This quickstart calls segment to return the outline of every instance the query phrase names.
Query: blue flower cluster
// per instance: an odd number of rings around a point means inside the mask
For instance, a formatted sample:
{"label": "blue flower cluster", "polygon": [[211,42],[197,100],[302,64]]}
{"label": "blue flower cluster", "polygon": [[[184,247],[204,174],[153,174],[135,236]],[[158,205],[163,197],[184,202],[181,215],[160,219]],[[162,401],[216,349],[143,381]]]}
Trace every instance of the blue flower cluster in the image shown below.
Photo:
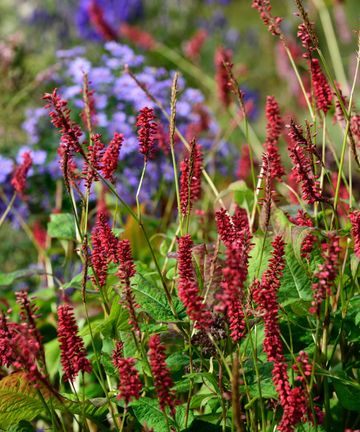
{"label": "blue flower cluster", "polygon": [[[124,69],[125,64],[133,71],[137,78],[162,105],[170,113],[170,95],[173,73],[163,68],[156,68],[145,65],[143,56],[136,54],[130,47],[114,42],[106,42],[101,55],[91,58],[91,53],[82,47],[59,51],[57,55],[59,62],[55,79],[55,85],[62,97],[68,100],[74,120],[81,122],[80,114],[84,107],[82,92],[84,73],[88,75],[91,89],[94,90],[95,120],[96,132],[101,133],[105,143],[109,141],[115,132],[123,133],[124,138],[116,181],[116,186],[120,195],[130,203],[133,203],[142,168],[143,158],[139,153],[135,122],[138,111],[144,107],[153,107],[163,129],[165,146],[168,140],[168,121],[159,109],[148,97]],[[227,172],[233,172],[237,151],[219,137],[219,128],[211,114],[203,103],[204,98],[200,91],[186,87],[184,80],[179,79],[179,95],[177,105],[177,126],[183,135],[189,136],[190,130],[202,122],[206,124],[199,133],[198,140],[206,152],[214,149],[216,156],[212,160],[212,166]],[[28,111],[23,127],[28,135],[27,147],[31,149],[34,160],[33,176],[47,171],[52,179],[60,178],[61,174],[57,156],[58,137],[50,124],[47,111],[43,108],[36,108]],[[141,199],[149,204],[173,179],[172,167],[166,149],[159,147],[156,156],[149,164],[143,189]],[[183,156],[184,150],[183,144],[178,139],[176,152],[180,160]]]}

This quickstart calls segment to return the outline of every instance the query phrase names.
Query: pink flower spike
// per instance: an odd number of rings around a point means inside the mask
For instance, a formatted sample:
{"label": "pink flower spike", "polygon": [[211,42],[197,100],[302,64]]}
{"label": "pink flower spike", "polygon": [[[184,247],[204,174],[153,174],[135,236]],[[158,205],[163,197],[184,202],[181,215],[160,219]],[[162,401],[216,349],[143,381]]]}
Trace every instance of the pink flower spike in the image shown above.
{"label": "pink flower spike", "polygon": [[252,4],[252,8],[257,9],[260,14],[261,19],[268,28],[271,34],[278,37],[281,33],[280,28],[280,24],[283,18],[277,17],[273,17],[271,13],[272,8],[271,4],[269,0],[253,0]]}
{"label": "pink flower spike", "polygon": [[355,254],[359,260],[360,258],[360,210],[355,210],[349,214],[349,218],[351,222],[352,226],[351,232],[354,242],[354,248]]}
{"label": "pink flower spike", "polygon": [[327,242],[322,245],[322,253],[323,263],[319,265],[317,270],[314,275],[317,280],[312,284],[313,298],[311,308],[309,309],[310,313],[320,315],[321,310],[321,306],[327,295],[331,295],[333,285],[338,273],[340,262],[339,254],[341,250],[339,243],[339,237],[333,234],[329,234],[328,237]]}
{"label": "pink flower spike", "polygon": [[171,414],[174,418],[176,410],[176,406],[178,402],[175,397],[175,391],[170,390],[174,385],[168,368],[166,362],[165,347],[161,343],[159,335],[152,335],[149,340],[149,350],[148,355],[151,369],[154,380],[154,384],[161,410],[165,411],[165,407],[169,407]]}
{"label": "pink flower spike", "polygon": [[331,106],[333,97],[331,89],[324,74],[321,69],[320,64],[318,59],[313,58],[310,63],[311,67],[311,72],[313,84],[314,93],[316,102],[318,109],[326,114]]}
{"label": "pink flower spike", "polygon": [[30,152],[25,152],[22,156],[23,162],[16,167],[11,180],[11,184],[14,188],[17,193],[22,197],[24,197],[24,192],[26,185],[26,178],[29,171],[31,167],[33,161]]}
{"label": "pink flower spike", "polygon": [[113,176],[117,168],[118,164],[119,156],[120,152],[124,139],[123,135],[119,133],[115,133],[113,138],[110,142],[103,155],[101,163],[102,167],[102,173],[105,179],[110,180],[108,181],[113,182]]}
{"label": "pink flower spike", "polygon": [[78,335],[78,326],[77,326],[72,306],[67,304],[58,306],[58,339],[60,344],[61,362],[63,369],[64,377],[64,381],[69,381],[73,382],[80,371],[84,373],[86,372],[90,373],[92,369],[90,362],[86,357],[86,351],[83,340]]}
{"label": "pink flower spike", "polygon": [[194,203],[200,198],[201,194],[202,161],[202,155],[200,147],[193,138],[189,157],[182,161],[180,167],[181,176],[180,179],[180,199],[181,211],[184,216],[188,214],[192,208]]}
{"label": "pink flower spike", "polygon": [[138,138],[140,149],[140,153],[144,155],[145,162],[152,158],[154,150],[155,145],[155,141],[158,134],[158,124],[154,121],[156,118],[154,112],[152,108],[145,107],[141,109],[137,118],[136,125],[138,129]]}
{"label": "pink flower spike", "polygon": [[201,50],[208,37],[209,36],[207,31],[203,29],[199,29],[189,41],[187,41],[184,50],[185,55],[191,60],[195,61],[198,60],[201,52]]}
{"label": "pink flower spike", "polygon": [[115,349],[113,353],[113,363],[118,370],[119,376],[119,393],[116,398],[124,400],[125,404],[128,405],[131,400],[140,398],[140,393],[142,389],[142,384],[140,380],[139,374],[134,366],[136,362],[134,358],[123,358],[123,347],[121,342],[118,342]]}
{"label": "pink flower spike", "polygon": [[202,296],[200,295],[195,273],[192,262],[192,248],[193,244],[190,234],[182,236],[178,240],[178,259],[179,273],[178,294],[180,299],[186,308],[186,311],[190,319],[195,322],[195,326],[200,329],[208,329],[212,322],[211,314],[203,300]]}
{"label": "pink flower spike", "polygon": [[129,323],[134,331],[139,332],[139,326],[137,321],[136,312],[135,312],[138,307],[138,305],[135,300],[133,292],[131,286],[131,282],[130,280],[136,273],[134,261],[132,256],[131,247],[128,239],[118,241],[118,246],[117,253],[119,265],[117,275],[121,281],[124,299],[123,302],[129,313]]}
{"label": "pink flower spike", "polygon": [[281,163],[281,160],[278,148],[278,141],[282,131],[283,127],[283,123],[280,114],[280,110],[278,104],[276,100],[273,96],[268,96],[266,102],[266,112],[267,124],[266,128],[267,130],[265,146],[267,152],[271,163],[271,176],[273,179],[277,178],[281,181],[281,178],[285,173],[284,169]]}
{"label": "pink flower spike", "polygon": [[99,180],[99,178],[96,171],[100,171],[102,167],[101,163],[103,155],[104,149],[104,145],[101,140],[101,134],[95,134],[91,136],[91,143],[88,147],[87,160],[84,161],[83,171],[82,174],[85,179],[85,183],[86,187],[90,189],[93,182]]}
{"label": "pink flower spike", "polygon": [[232,66],[232,52],[229,50],[222,47],[218,47],[216,51],[214,60],[216,72],[215,74],[215,78],[217,85],[217,89],[219,98],[224,107],[228,107],[230,105],[231,101],[230,89],[228,72],[227,72],[225,64]]}

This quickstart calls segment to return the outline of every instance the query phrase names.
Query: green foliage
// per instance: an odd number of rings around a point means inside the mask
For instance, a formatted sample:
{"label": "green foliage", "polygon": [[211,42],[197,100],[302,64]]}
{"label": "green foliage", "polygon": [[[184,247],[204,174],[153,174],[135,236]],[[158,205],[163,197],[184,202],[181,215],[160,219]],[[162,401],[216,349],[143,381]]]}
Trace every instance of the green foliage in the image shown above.
{"label": "green foliage", "polygon": [[10,426],[7,430],[7,432],[34,432],[37,430],[27,421],[21,420],[18,424]]}
{"label": "green foliage", "polygon": [[[168,413],[165,414],[160,410],[158,401],[145,397],[137,401],[132,403],[131,406],[135,416],[141,425],[146,425],[159,432],[168,432],[168,424],[173,427],[177,427],[182,431],[186,430],[186,410],[184,406],[178,406],[176,409],[175,419],[171,418]],[[188,412],[187,427],[190,427],[194,419],[192,412]],[[167,416],[167,422],[165,416]]]}
{"label": "green foliage", "polygon": [[[157,286],[151,281],[138,273],[133,279],[133,291],[137,302],[143,311],[147,313],[150,317],[156,321],[173,321],[175,318],[168,301],[162,289]],[[180,313],[183,311],[183,307],[179,300],[175,297],[173,297],[173,301],[176,313]]]}
{"label": "green foliage", "polygon": [[47,232],[50,237],[55,238],[62,240],[74,240],[76,236],[75,223],[75,219],[73,215],[69,213],[62,213],[58,214],[51,214]]}
{"label": "green foliage", "polygon": [[294,250],[293,244],[287,244],[285,250],[285,256],[286,264],[281,281],[281,287],[278,293],[278,299],[282,306],[284,306],[301,301],[302,302],[310,302],[312,297],[311,286],[311,281],[308,275],[306,265],[305,267],[304,262],[297,259]]}
{"label": "green foliage", "polygon": [[86,401],[83,403],[79,403],[68,400],[51,392],[43,383],[36,388],[33,382],[29,381],[25,373],[19,372],[3,378],[0,382],[0,426],[6,429],[17,423],[24,421],[30,422],[40,415],[48,417],[51,407],[64,413],[81,414],[95,422],[102,420],[108,409],[104,403],[96,405],[90,401]]}
{"label": "green foliage", "polygon": [[43,389],[39,390],[40,391],[35,390],[34,385],[26,379],[26,375],[22,373],[17,373],[4,378],[0,382],[0,424],[2,428],[7,428],[23,420],[30,421],[46,411],[38,392],[42,393],[45,400],[51,399],[49,392]]}

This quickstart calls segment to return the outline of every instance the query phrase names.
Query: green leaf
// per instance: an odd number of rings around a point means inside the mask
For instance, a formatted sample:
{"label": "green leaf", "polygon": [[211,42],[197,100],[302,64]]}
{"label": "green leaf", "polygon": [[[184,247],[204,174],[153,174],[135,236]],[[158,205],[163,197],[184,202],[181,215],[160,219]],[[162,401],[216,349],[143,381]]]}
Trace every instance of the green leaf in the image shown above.
{"label": "green leaf", "polygon": [[168,356],[168,357],[166,361],[167,365],[170,369],[173,372],[177,372],[183,369],[183,367],[189,364],[189,357],[183,353],[181,352],[176,352]]}
{"label": "green leaf", "polygon": [[153,429],[158,432],[168,432],[168,429],[164,415],[164,413],[160,410],[158,402],[159,401],[144,397],[136,401],[131,404],[134,414],[137,419],[142,426],[146,426]]}
{"label": "green leaf", "polygon": [[13,425],[7,429],[7,432],[34,432],[37,430],[27,421],[23,420],[18,423],[19,424]]}
{"label": "green leaf", "polygon": [[105,419],[108,411],[108,402],[106,398],[93,398],[95,399],[90,399],[80,404],[78,401],[73,401],[67,400],[62,404],[58,402],[55,405],[56,409],[62,412],[67,412],[69,411],[73,414],[83,415],[87,418],[91,419],[92,421],[101,425]]}
{"label": "green leaf", "polygon": [[249,281],[252,282],[256,278],[261,278],[262,274],[266,269],[271,255],[272,249],[271,245],[271,241],[268,236],[264,244],[264,236],[255,236],[252,242],[254,245],[250,251],[249,257],[248,276]]}
{"label": "green leaf", "polygon": [[[265,399],[277,399],[277,393],[275,387],[271,378],[261,378],[261,396]],[[249,409],[260,397],[259,387],[257,383],[251,384],[247,387],[249,392],[252,399],[248,403],[244,408]],[[245,393],[245,385],[243,390]]]}
{"label": "green leaf", "polygon": [[109,316],[105,319],[99,329],[100,332],[106,336],[112,337],[116,337],[117,331],[126,331],[130,329],[130,326],[128,322],[129,318],[128,311],[120,304],[117,295],[113,300]]}
{"label": "green leaf", "polygon": [[50,221],[48,224],[48,234],[50,237],[65,240],[73,240],[76,238],[75,223],[75,219],[73,215],[69,213],[62,213],[58,214],[50,214]]}
{"label": "green leaf", "polygon": [[306,271],[303,266],[303,263],[298,261],[295,256],[292,244],[287,244],[285,248],[285,259],[286,263],[281,281],[281,286],[278,293],[279,302],[284,306],[293,303],[294,300],[310,301],[312,297],[311,286],[311,282]]}
{"label": "green leaf", "polygon": [[[0,425],[5,429],[23,420],[31,421],[46,410],[45,408],[33,384],[28,381],[25,373],[19,372],[20,373],[15,373],[4,378],[0,381]],[[41,389],[44,399],[49,399],[49,393]]]}
{"label": "green leaf", "polygon": [[186,407],[183,405],[177,407],[176,411],[175,418],[177,424],[180,428],[181,431],[186,430],[190,427],[194,420],[194,416],[191,410],[188,413],[187,423],[186,420]]}
{"label": "green leaf", "polygon": [[[163,291],[150,281],[144,278],[141,274],[137,274],[133,279],[134,284],[132,288],[137,302],[140,306],[142,310],[152,317],[155,321],[174,321],[174,316],[171,310],[167,299]],[[177,299],[174,299],[175,304]]]}
{"label": "green leaf", "polygon": [[348,380],[343,380],[337,377],[331,377],[339,400],[342,406],[347,410],[360,412],[360,385],[356,382],[352,382]]}
{"label": "green leaf", "polygon": [[44,271],[40,269],[21,269],[23,270],[19,270],[9,273],[0,273],[0,286],[8,286],[13,284],[16,280],[24,278],[28,278],[33,276],[40,275],[44,274]]}
{"label": "green leaf", "polygon": [[306,423],[304,424],[298,425],[297,430],[297,432],[325,432],[325,429],[320,425],[315,425],[310,423]]}
{"label": "green leaf", "polygon": [[59,343],[57,338],[56,338],[48,342],[44,345],[45,353],[45,357],[47,361],[47,369],[50,377],[52,380],[59,371],[60,357],[60,350]]}
{"label": "green leaf", "polygon": [[0,381],[0,423],[1,427],[6,429],[11,426],[22,421],[31,421],[40,415],[46,415],[47,411],[38,393],[41,392],[43,398],[47,403],[51,400],[55,409],[64,412],[70,411],[74,414],[83,414],[87,417],[95,421],[99,421],[105,416],[108,409],[106,405],[106,400],[101,404],[94,403],[90,400],[81,404],[63,398],[60,400],[54,397],[52,393],[42,384],[39,389],[34,388],[34,383],[29,381],[24,372],[16,372],[4,378]]}
{"label": "green leaf", "polygon": [[241,207],[246,209],[249,211],[251,211],[253,207],[254,199],[254,194],[253,190],[249,188],[243,180],[239,180],[229,185],[229,190],[234,192],[234,199],[237,204]]}
{"label": "green leaf", "polygon": [[[158,401],[145,397],[132,403],[131,406],[137,419],[144,427],[145,424],[149,428],[153,428],[157,432],[168,432],[168,427],[165,418],[165,414],[160,409]],[[169,425],[174,427],[176,422],[180,431],[186,430],[189,428],[194,420],[193,412],[188,412],[187,427],[185,427],[186,421],[186,407],[182,405],[176,408],[175,421],[168,415]]]}

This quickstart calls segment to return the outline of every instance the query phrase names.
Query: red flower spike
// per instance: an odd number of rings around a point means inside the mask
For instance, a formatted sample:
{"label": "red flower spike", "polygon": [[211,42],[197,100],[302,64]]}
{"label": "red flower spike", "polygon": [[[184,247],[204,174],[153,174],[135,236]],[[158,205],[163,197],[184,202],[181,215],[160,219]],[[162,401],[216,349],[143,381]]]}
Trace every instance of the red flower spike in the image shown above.
{"label": "red flower spike", "polygon": [[9,322],[8,317],[4,314],[0,314],[0,366],[12,367],[16,370],[25,371],[28,380],[34,383],[35,388],[40,381],[48,385],[46,378],[45,365],[45,359],[41,336],[37,328],[35,323],[37,308],[30,302],[26,291],[21,291],[16,294],[17,302],[20,306],[20,314],[21,322],[20,324]]}
{"label": "red flower spike", "polygon": [[186,308],[187,314],[191,320],[195,322],[195,327],[204,330],[208,329],[212,322],[211,314],[207,307],[203,302],[202,296],[200,295],[195,273],[192,263],[192,248],[193,244],[190,234],[182,236],[178,240],[178,265],[179,273],[178,294],[180,299]]}
{"label": "red flower spike", "polygon": [[354,248],[355,254],[359,260],[360,258],[360,212],[359,210],[355,210],[349,214],[349,218],[352,225],[351,233],[354,241]]}
{"label": "red flower spike", "polygon": [[278,149],[278,141],[282,131],[283,127],[283,123],[281,118],[278,104],[276,100],[273,96],[268,96],[266,102],[267,133],[266,138],[265,147],[269,157],[271,161],[271,176],[274,180],[276,178],[280,179],[285,173],[284,169],[281,163],[280,155]]}
{"label": "red flower spike", "polygon": [[138,138],[140,149],[139,151],[144,155],[145,162],[149,159],[151,159],[153,155],[156,137],[158,134],[158,127],[156,122],[154,121],[156,117],[152,108],[145,107],[141,109],[139,114],[137,118],[136,125],[138,129]]}
{"label": "red flower spike", "polygon": [[297,357],[296,359],[296,363],[292,366],[292,369],[296,372],[297,376],[294,378],[298,381],[306,385],[307,382],[309,378],[312,374],[312,369],[313,369],[312,365],[309,360],[309,356],[307,352],[301,351]]}
{"label": "red flower spike", "polygon": [[156,45],[156,41],[151,34],[147,32],[140,29],[139,27],[125,23],[122,23],[119,30],[120,31],[120,35],[127,39],[139,47],[145,50],[150,50],[154,49]]}
{"label": "red flower spike", "polygon": [[186,42],[184,49],[185,54],[190,60],[194,61],[198,60],[201,52],[201,50],[204,44],[208,38],[208,33],[207,31],[203,29],[198,29],[195,34],[190,40]]}
{"label": "red flower spike", "polygon": [[38,307],[33,304],[28,297],[27,291],[21,291],[16,293],[16,300],[20,307],[20,317],[23,322],[27,324],[28,332],[36,341],[38,344],[40,357],[44,365],[45,363],[45,355],[43,350],[42,341],[42,337],[36,325],[36,319],[40,316],[36,313],[38,312]]}
{"label": "red flower spike", "polygon": [[11,334],[10,345],[6,348],[11,351],[12,359],[11,366],[17,370],[21,370],[25,371],[28,380],[34,383],[35,387],[37,386],[39,382],[46,382],[45,371],[41,372],[39,369],[40,363],[42,367],[44,363],[43,347],[35,337],[33,332],[28,323],[22,322],[21,324],[9,323],[8,326]]}
{"label": "red flower spike", "polygon": [[26,185],[26,181],[27,175],[32,165],[33,160],[30,152],[25,152],[22,156],[23,162],[15,168],[15,170],[12,176],[11,183],[17,193],[22,197],[24,197],[24,192]]}
{"label": "red flower spike", "polygon": [[78,327],[76,323],[72,306],[67,304],[58,306],[58,327],[57,332],[60,346],[61,360],[64,376],[64,381],[72,381],[73,383],[80,371],[84,373],[86,372],[90,373],[92,369],[89,361],[86,357],[86,351],[83,340],[78,335]]}
{"label": "red flower spike", "polygon": [[170,413],[174,418],[176,410],[176,406],[178,402],[175,398],[175,392],[170,390],[174,385],[170,373],[166,364],[165,347],[161,343],[159,335],[152,335],[149,340],[149,351],[148,355],[151,369],[154,380],[154,384],[161,410],[165,411],[166,406],[170,409]]}
{"label": "red flower spike", "polygon": [[232,52],[222,47],[218,47],[216,51],[214,60],[216,72],[215,73],[215,78],[217,85],[217,89],[219,98],[224,107],[228,107],[231,102],[231,94],[229,82],[229,78],[228,73],[226,69],[225,64],[232,65]]}
{"label": "red flower spike", "polygon": [[[301,245],[301,258],[308,259],[310,255],[316,244],[317,238],[315,235],[310,233],[306,235]],[[314,226],[313,222],[307,213],[300,209],[297,214],[296,218],[289,218],[291,222],[299,226],[310,227]]]}
{"label": "red flower spike", "polygon": [[130,279],[134,276],[136,272],[134,262],[132,256],[130,244],[129,240],[125,240],[118,241],[118,247],[117,252],[119,267],[117,274],[121,282],[124,296],[124,303],[129,313],[129,324],[132,326],[133,330],[138,332],[140,330],[138,324],[135,311],[138,306],[135,300],[133,292],[132,292]]}
{"label": "red flower spike", "polygon": [[320,64],[318,59],[313,58],[310,63],[313,86],[315,98],[318,109],[326,114],[331,106],[332,102],[332,92],[326,78],[321,69]]}
{"label": "red flower spike", "polygon": [[357,114],[352,116],[350,122],[350,128],[354,138],[357,146],[360,146],[360,115]]}
{"label": "red flower spike", "polygon": [[219,303],[215,309],[224,313],[229,322],[230,334],[234,342],[238,342],[245,334],[246,326],[244,311],[244,284],[246,280],[248,272],[248,264],[251,235],[247,226],[237,233],[237,238],[232,243],[227,245],[226,258],[226,267],[222,270],[224,279],[221,285],[222,291],[217,297]]}
{"label": "red flower spike", "polygon": [[283,410],[283,417],[277,429],[282,432],[292,432],[296,424],[302,420],[307,411],[307,401],[303,390],[299,388],[291,389],[287,371],[287,366],[283,352],[282,346],[280,329],[278,319],[279,306],[277,300],[277,293],[280,286],[280,280],[285,266],[284,251],[284,241],[280,236],[276,236],[272,244],[273,248],[272,257],[269,262],[268,268],[263,275],[261,283],[257,282],[255,283],[252,291],[253,297],[257,305],[257,309],[263,317],[265,327],[264,350],[267,355],[268,361],[273,362],[272,378]]}
{"label": "red flower spike", "polygon": [[142,389],[142,384],[140,380],[139,374],[134,366],[136,362],[134,358],[123,358],[123,347],[121,342],[118,342],[115,349],[113,353],[113,363],[118,370],[119,376],[119,387],[118,385],[119,393],[116,398],[124,400],[125,404],[128,405],[130,401],[134,399],[136,400],[140,398],[140,393]]}
{"label": "red flower spike", "polygon": [[227,211],[223,208],[215,212],[215,216],[217,228],[220,238],[227,247],[237,240],[242,239],[242,230],[246,229],[248,232],[249,228],[249,224],[247,215],[245,210],[241,208],[236,207],[234,215],[231,218]]}
{"label": "red flower spike", "polygon": [[96,108],[94,94],[94,90],[90,88],[89,84],[88,75],[84,73],[83,88],[83,97],[85,106],[80,115],[83,123],[86,128],[87,128],[88,132],[92,133],[92,127],[96,126],[97,121],[96,114]]}
{"label": "red flower spike", "polygon": [[96,171],[100,171],[102,167],[101,162],[103,155],[104,149],[104,145],[101,140],[101,134],[95,134],[91,136],[91,143],[88,147],[87,160],[84,161],[84,165],[82,174],[85,179],[85,186],[89,189],[94,181],[98,181],[99,179]]}
{"label": "red flower spike", "polygon": [[250,147],[246,144],[244,144],[241,149],[241,155],[238,163],[237,174],[238,178],[241,180],[245,180],[250,176],[251,170]]}
{"label": "red flower spike", "polygon": [[14,347],[12,341],[12,335],[8,324],[6,315],[3,312],[0,316],[0,366],[9,367],[15,361],[16,355],[14,351]]}
{"label": "red flower spike", "polygon": [[274,182],[273,171],[272,166],[273,168],[272,160],[268,152],[265,152],[262,157],[262,165],[261,172],[259,177],[263,180],[264,197],[261,199],[260,203],[263,207],[264,221],[262,225],[264,230],[268,228],[270,221],[272,204],[275,196]]}
{"label": "red flower spike", "polygon": [[295,174],[297,181],[301,183],[302,191],[302,198],[310,204],[312,204],[317,201],[324,201],[324,198],[320,195],[319,184],[314,175],[313,172],[312,166],[308,152],[310,147],[303,135],[301,127],[296,125],[292,119],[291,121],[289,135],[291,142],[288,148],[290,157],[294,165],[292,172]]}
{"label": "red flower spike", "polygon": [[298,30],[297,35],[300,40],[303,47],[304,47],[306,51],[303,55],[304,59],[305,58],[311,57],[308,55],[317,48],[314,45],[312,36],[309,33],[307,25],[304,24],[306,23],[302,23],[298,26]]}
{"label": "red flower spike", "polygon": [[280,28],[280,24],[283,18],[277,17],[273,17],[271,14],[272,7],[269,0],[253,0],[252,4],[252,8],[253,8],[259,11],[261,19],[268,28],[268,29],[272,35],[277,36],[281,34]]}
{"label": "red flower spike", "polygon": [[202,155],[200,146],[196,142],[194,138],[191,144],[190,156],[181,162],[180,169],[181,174],[180,181],[180,199],[181,211],[184,216],[188,214],[192,208],[194,203],[201,197],[201,186],[202,164]]}
{"label": "red flower spike", "polygon": [[320,315],[321,307],[323,301],[327,295],[331,295],[332,286],[338,274],[340,262],[339,255],[341,249],[339,245],[339,237],[333,234],[329,234],[328,241],[322,245],[322,252],[321,254],[324,261],[318,268],[314,275],[317,281],[312,284],[313,296],[313,300],[310,310],[309,308],[310,313]]}
{"label": "red flower spike", "polygon": [[[93,246],[91,259],[93,267],[97,277],[100,287],[102,287],[106,285],[107,271],[109,262],[118,262],[118,241],[108,224],[105,214],[99,213],[96,223],[91,235],[92,246]],[[93,282],[96,283],[96,278],[93,276]]]}
{"label": "red flower spike", "polygon": [[96,0],[92,0],[89,5],[88,10],[90,21],[92,25],[93,25],[95,29],[105,40],[109,41],[117,39],[117,35],[114,29],[112,29],[110,25],[106,22],[102,8],[98,4]]}
{"label": "red flower spike", "polygon": [[274,96],[267,96],[266,103],[266,111],[267,127],[266,125],[267,133],[267,140],[273,140],[277,142],[282,132],[283,128],[283,123],[282,119],[280,115],[280,111],[279,106]]}
{"label": "red flower spike", "polygon": [[50,110],[49,114],[52,123],[59,131],[61,135],[60,144],[58,151],[60,158],[60,165],[63,171],[65,179],[74,179],[77,177],[75,172],[76,166],[75,162],[72,158],[73,152],[78,152],[85,156],[81,147],[79,140],[82,135],[81,127],[70,119],[70,110],[68,107],[68,102],[60,98],[57,93],[57,89],[54,89],[52,93],[46,93],[43,97],[44,100],[49,101],[45,107]]}
{"label": "red flower spike", "polygon": [[110,180],[108,181],[113,182],[113,176],[117,168],[120,151],[123,143],[124,138],[122,134],[118,133],[115,133],[113,138],[110,142],[103,155],[101,163],[102,167],[102,173],[105,179]]}
{"label": "red flower spike", "polygon": [[222,242],[226,245],[231,245],[235,241],[236,237],[235,229],[233,225],[229,214],[226,209],[223,208],[215,212],[215,217],[217,228],[218,233]]}

